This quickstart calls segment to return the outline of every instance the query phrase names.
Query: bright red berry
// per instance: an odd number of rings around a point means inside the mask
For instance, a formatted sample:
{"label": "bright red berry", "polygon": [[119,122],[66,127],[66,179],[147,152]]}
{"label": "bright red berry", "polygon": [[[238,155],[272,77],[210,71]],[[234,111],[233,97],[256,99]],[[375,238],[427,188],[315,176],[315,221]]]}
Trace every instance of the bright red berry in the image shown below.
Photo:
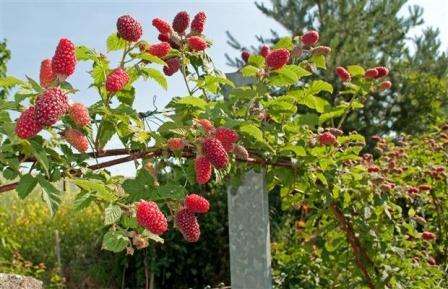
{"label": "bright red berry", "polygon": [[192,51],[201,51],[205,50],[208,46],[207,42],[202,38],[198,36],[192,36],[187,39],[188,45]]}
{"label": "bright red berry", "polygon": [[141,24],[132,17],[129,15],[124,15],[120,17],[119,17],[116,24],[118,32],[118,36],[126,40],[131,42],[135,42],[139,40],[142,35],[142,28]]}
{"label": "bright red berry", "polygon": [[117,68],[108,75],[106,79],[106,90],[109,92],[117,92],[121,90],[122,90],[129,80],[129,77],[125,70],[121,68]]}
{"label": "bright red berry", "polygon": [[181,62],[180,63],[180,58],[177,57],[168,59],[165,61],[167,65],[163,66],[163,71],[165,75],[170,76],[177,72],[180,68]]}
{"label": "bright red berry", "polygon": [[167,144],[168,148],[172,151],[176,151],[183,150],[185,143],[183,139],[181,138],[171,138],[167,140]]}
{"label": "bright red berry", "polygon": [[213,125],[210,120],[206,119],[197,119],[196,122],[203,128],[206,133],[208,133],[214,130],[215,129]]}
{"label": "bright red berry", "polygon": [[42,126],[36,121],[35,116],[35,108],[32,106],[22,112],[19,118],[16,123],[15,132],[17,136],[23,139],[27,139],[35,136],[42,130]]}
{"label": "bright red berry", "polygon": [[43,88],[47,88],[55,79],[55,75],[53,74],[52,65],[51,59],[46,59],[41,62],[40,71],[40,84]]}
{"label": "bright red berry", "polygon": [[243,160],[247,160],[249,158],[249,154],[245,147],[237,144],[235,144],[232,151],[236,157],[238,159]]}
{"label": "bright red berry", "polygon": [[340,80],[344,82],[349,81],[351,80],[351,76],[349,72],[343,67],[337,67],[335,71],[337,76],[338,76]]}
{"label": "bright red berry", "polygon": [[65,131],[63,135],[65,140],[76,149],[80,152],[83,153],[87,151],[89,144],[87,137],[81,132],[75,129],[70,128],[66,130]]}
{"label": "bright red berry", "polygon": [[288,50],[283,48],[279,48],[281,49],[276,49],[271,51],[267,56],[266,58],[266,62],[267,66],[274,70],[282,68],[283,66],[287,64],[289,60],[290,54]]}
{"label": "bright red berry", "polygon": [[156,44],[150,45],[150,46],[147,51],[149,53],[160,58],[167,56],[171,49],[171,47],[169,43],[165,42],[161,42]]}
{"label": "bright red berry", "polygon": [[59,42],[54,55],[52,59],[52,70],[53,72],[59,80],[65,80],[69,76],[74,73],[76,64],[75,45],[69,40],[63,37]]}
{"label": "bright red berry", "polygon": [[201,33],[204,31],[205,22],[207,17],[206,16],[205,12],[201,11],[196,14],[192,22],[191,23],[191,29],[192,31],[200,34]]}
{"label": "bright red berry", "polygon": [[380,84],[379,89],[381,91],[383,91],[391,88],[392,86],[392,82],[390,81],[384,81]]}
{"label": "bright red berry", "polygon": [[172,32],[172,28],[169,23],[164,20],[159,18],[156,18],[152,20],[152,25],[162,34],[169,34]]}
{"label": "bright red berry", "polygon": [[200,236],[200,228],[199,224],[195,215],[186,208],[182,208],[181,210],[177,212],[175,219],[175,222],[178,228],[182,234],[185,240],[189,242],[196,242],[199,240]]}
{"label": "bright red berry", "polygon": [[308,31],[301,37],[301,41],[303,45],[308,46],[313,46],[318,43],[319,38],[319,34],[317,31],[311,30],[312,31]]}
{"label": "bright red berry", "polygon": [[165,42],[170,43],[170,35],[168,34],[159,34],[158,36],[158,40],[162,42]]}
{"label": "bright red berry", "polygon": [[331,53],[331,48],[327,46],[319,46],[312,49],[311,52],[314,55],[327,55]]}
{"label": "bright red berry", "polygon": [[198,184],[203,184],[207,183],[210,179],[211,178],[212,168],[211,164],[208,159],[204,156],[198,156],[195,160],[195,170],[196,180]]}
{"label": "bright red berry", "polygon": [[251,54],[248,51],[244,50],[243,52],[242,50],[241,57],[244,61],[245,62],[247,63]]}
{"label": "bright red berry", "polygon": [[389,73],[389,69],[385,67],[380,66],[382,67],[377,67],[375,68],[378,72],[377,78],[380,78],[388,75]]}
{"label": "bright red berry", "polygon": [[225,149],[222,144],[218,139],[211,137],[210,138],[206,138],[203,142],[203,150],[205,155],[208,159],[212,165],[219,169],[224,168],[229,164],[229,160],[228,155]]}
{"label": "bright red berry", "polygon": [[368,79],[372,79],[377,78],[378,74],[378,70],[375,68],[370,68],[372,69],[367,69],[365,72],[364,77]]}
{"label": "bright red berry", "polygon": [[189,25],[190,19],[189,14],[185,11],[180,11],[175,17],[172,24],[173,30],[179,33],[179,34],[183,34],[188,27]]}
{"label": "bright red berry", "polygon": [[67,96],[63,91],[56,87],[54,87],[45,91],[42,95],[38,96],[35,104],[36,114],[35,116],[37,121],[42,125],[46,126],[50,126],[54,124],[67,112],[68,106],[68,100]]}
{"label": "bright red berry", "polygon": [[81,127],[83,127],[89,125],[91,121],[88,110],[86,106],[80,103],[73,103],[73,104],[69,106],[68,112],[71,118],[75,124]]}
{"label": "bright red berry", "polygon": [[189,194],[185,199],[184,204],[185,206],[190,212],[195,213],[207,213],[210,207],[208,200],[203,197],[196,194]]}
{"label": "bright red berry", "polygon": [[428,231],[424,231],[422,234],[422,237],[424,240],[431,241],[436,239],[436,235],[433,233]]}
{"label": "bright red berry", "polygon": [[259,54],[265,58],[266,58],[270,51],[270,50],[269,46],[265,45],[262,45],[260,49],[260,50]]}
{"label": "bright red berry", "polygon": [[226,151],[227,152],[229,152],[233,150],[233,144],[239,140],[239,136],[238,135],[234,130],[228,128],[222,127],[218,127],[215,132],[215,136],[222,144]]}
{"label": "bright red berry", "polygon": [[167,231],[168,227],[167,220],[163,213],[155,202],[142,200],[137,204],[136,215],[138,224],[152,233],[156,235],[160,235]]}
{"label": "bright red berry", "polygon": [[330,132],[326,131],[328,132],[321,133],[318,137],[318,140],[321,146],[322,145],[334,145],[337,141],[336,137]]}

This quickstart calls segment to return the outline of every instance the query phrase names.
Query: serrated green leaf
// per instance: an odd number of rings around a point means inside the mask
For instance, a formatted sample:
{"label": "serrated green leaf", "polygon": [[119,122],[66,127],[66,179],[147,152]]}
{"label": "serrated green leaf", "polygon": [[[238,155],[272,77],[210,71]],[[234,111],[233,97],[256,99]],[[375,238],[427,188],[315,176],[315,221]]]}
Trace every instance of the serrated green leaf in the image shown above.
{"label": "serrated green leaf", "polygon": [[117,222],[121,217],[122,213],[122,209],[117,205],[110,204],[105,210],[105,212],[104,221],[105,225],[110,225]]}
{"label": "serrated green leaf", "polygon": [[32,153],[36,158],[39,164],[43,167],[47,174],[49,173],[49,162],[46,151],[45,150],[37,141],[32,140],[30,141],[32,148]]}
{"label": "serrated green leaf", "polygon": [[252,65],[259,68],[263,66],[265,62],[265,58],[264,57],[260,55],[253,54],[249,56],[248,63],[250,65]]}
{"label": "serrated green leaf", "polygon": [[309,89],[310,93],[315,94],[317,94],[323,91],[330,92],[328,93],[333,93],[333,88],[331,84],[327,82],[321,80],[317,80],[315,81],[314,81],[310,84]]}
{"label": "serrated green leaf", "polygon": [[256,126],[252,124],[245,124],[240,127],[240,131],[242,134],[254,139],[255,140],[259,142],[265,142],[262,131]]}
{"label": "serrated green leaf", "polygon": [[107,51],[109,52],[111,51],[122,50],[126,47],[127,41],[122,38],[118,37],[117,33],[112,33],[107,39]]}
{"label": "serrated green leaf", "polygon": [[5,87],[7,88],[12,87],[17,85],[21,85],[25,83],[21,80],[12,76],[8,76],[6,77],[0,78],[0,87]]}
{"label": "serrated green leaf", "polygon": [[54,214],[58,208],[61,202],[61,196],[60,198],[61,192],[57,189],[55,188],[53,184],[52,184],[43,177],[41,176],[37,176],[38,182],[42,189],[42,199],[44,200],[47,205],[49,209],[51,214],[54,215]]}
{"label": "serrated green leaf", "polygon": [[116,131],[114,123],[108,120],[103,120],[100,124],[97,135],[97,144],[99,148],[103,148],[112,137],[115,133]]}
{"label": "serrated green leaf", "polygon": [[146,67],[142,69],[145,74],[146,75],[156,81],[160,86],[166,90],[167,90],[168,86],[168,84],[165,76],[159,71],[153,68],[146,68]]}
{"label": "serrated green leaf", "polygon": [[34,177],[30,174],[26,174],[21,177],[19,183],[16,188],[16,190],[18,193],[19,197],[23,199],[27,197],[32,191],[38,183],[38,179]]}
{"label": "serrated green leaf", "polygon": [[275,49],[284,48],[291,50],[293,46],[292,38],[290,37],[282,37],[284,38],[280,38],[279,40],[274,46]]}
{"label": "serrated green leaf", "polygon": [[157,197],[159,200],[163,199],[182,200],[185,196],[187,192],[185,188],[183,186],[174,184],[166,184],[161,186],[157,187]]}
{"label": "serrated green leaf", "polygon": [[135,58],[147,61],[158,64],[163,65],[165,66],[166,64],[163,60],[158,57],[155,56],[148,53],[139,53],[141,54],[136,54],[130,55],[134,58]]}
{"label": "serrated green leaf", "polygon": [[258,72],[258,68],[251,65],[245,65],[241,70],[242,75],[246,77],[249,77],[256,76]]}
{"label": "serrated green leaf", "polygon": [[303,146],[295,145],[288,145],[284,147],[279,151],[281,152],[285,152],[290,151],[294,153],[297,157],[305,156],[307,155],[304,147]]}
{"label": "serrated green leaf", "polygon": [[326,69],[326,59],[324,55],[313,55],[311,58],[311,62],[315,64],[318,68]]}
{"label": "serrated green leaf", "polygon": [[364,68],[358,65],[349,65],[351,66],[347,66],[347,69],[349,73],[350,73],[352,77],[361,75],[362,77],[365,73],[365,72]]}
{"label": "serrated green leaf", "polygon": [[175,104],[179,105],[195,107],[204,110],[207,104],[207,102],[206,101],[200,98],[192,96],[186,96],[188,97],[183,97],[176,100],[175,99]]}
{"label": "serrated green leaf", "polygon": [[145,229],[142,234],[142,236],[147,237],[147,238],[159,243],[164,243],[164,239],[162,238],[158,235],[154,234],[151,232]]}
{"label": "serrated green leaf", "polygon": [[88,47],[84,46],[81,45],[76,47],[75,55],[76,53],[76,58],[78,61],[93,60],[94,52],[90,49]]}
{"label": "serrated green leaf", "polygon": [[110,251],[117,253],[122,251],[126,248],[129,243],[129,238],[121,231],[111,231],[113,230],[109,231],[103,236],[102,249]]}

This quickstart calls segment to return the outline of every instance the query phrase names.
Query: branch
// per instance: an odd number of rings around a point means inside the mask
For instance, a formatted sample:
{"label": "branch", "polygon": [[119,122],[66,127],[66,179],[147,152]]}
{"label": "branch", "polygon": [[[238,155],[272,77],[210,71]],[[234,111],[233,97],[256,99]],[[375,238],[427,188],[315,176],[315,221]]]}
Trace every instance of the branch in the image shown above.
{"label": "branch", "polygon": [[353,229],[351,225],[346,218],[341,210],[336,203],[332,203],[331,208],[342,229],[345,233],[354,255],[356,264],[361,271],[369,288],[374,289],[376,288],[371,278],[367,269],[361,259],[363,259],[372,264],[372,262],[365,251],[362,247],[359,240],[354,233]]}

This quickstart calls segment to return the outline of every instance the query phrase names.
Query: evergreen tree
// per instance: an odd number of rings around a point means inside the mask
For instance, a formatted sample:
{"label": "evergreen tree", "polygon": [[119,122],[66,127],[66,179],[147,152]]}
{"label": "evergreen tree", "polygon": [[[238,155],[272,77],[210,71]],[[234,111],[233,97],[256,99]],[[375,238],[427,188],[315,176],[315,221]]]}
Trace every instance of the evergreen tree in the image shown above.
{"label": "evergreen tree", "polygon": [[[362,112],[351,115],[344,128],[351,129],[365,128],[361,132],[365,135],[424,131],[446,114],[447,92],[448,55],[441,52],[438,29],[427,28],[421,35],[413,39],[408,38],[411,29],[422,24],[423,9],[418,6],[409,6],[407,15],[398,14],[407,5],[407,0],[275,0],[271,0],[269,7],[263,3],[254,3],[265,15],[277,21],[293,35],[299,35],[308,30],[319,30],[321,43],[332,48],[331,56],[327,59],[328,73],[332,74],[336,65],[349,65],[360,62],[365,66],[374,66],[383,65],[389,67],[394,85],[388,94],[375,94],[365,102],[366,108]],[[246,49],[228,32],[230,46],[240,50]],[[269,39],[257,36],[258,40],[263,43],[273,43],[279,38],[274,31]],[[232,59],[227,55],[230,65],[239,66],[243,63],[238,59]],[[333,85],[339,87],[340,83],[333,74]],[[336,102],[340,101],[337,96],[332,96],[331,101]],[[428,81],[424,86],[427,90],[422,90],[421,83]],[[252,51],[257,51],[258,47],[251,47]]]}

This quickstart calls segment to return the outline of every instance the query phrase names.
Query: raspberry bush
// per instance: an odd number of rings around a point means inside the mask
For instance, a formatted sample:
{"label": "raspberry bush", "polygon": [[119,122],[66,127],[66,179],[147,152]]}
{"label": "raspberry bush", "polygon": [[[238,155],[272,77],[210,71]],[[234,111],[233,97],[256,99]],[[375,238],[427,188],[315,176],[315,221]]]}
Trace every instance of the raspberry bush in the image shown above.
{"label": "raspberry bush", "polygon": [[[213,210],[214,205],[200,194],[230,181],[237,186],[240,176],[250,169],[265,170],[268,188],[279,193],[284,211],[299,210],[300,218],[292,223],[286,221],[281,225],[301,233],[272,244],[274,252],[280,252],[275,259],[281,271],[275,271],[275,282],[295,288],[445,288],[448,250],[446,216],[446,128],[437,130],[423,145],[404,139],[394,142],[377,136],[377,157],[363,153],[365,139],[357,133],[339,130],[350,112],[361,109],[372,94],[391,88],[388,68],[380,66],[366,69],[358,65],[339,66],[334,73],[340,78],[342,90],[337,92],[322,76],[331,47],[319,46],[319,32],[310,31],[301,36],[280,38],[273,47],[262,47],[258,55],[242,54],[246,65],[238,71],[250,84],[238,87],[216,68],[206,52],[213,42],[206,36],[206,15],[201,11],[193,17],[183,10],[171,22],[155,18],[150,27],[127,15],[118,18],[115,31],[106,39],[107,53],[94,50],[66,39],[61,39],[52,58],[42,62],[40,83],[30,78],[23,80],[10,76],[0,79],[1,87],[15,88],[13,96],[1,101],[1,150],[0,167],[7,182],[0,191],[16,189],[20,197],[26,198],[37,185],[42,188],[42,197],[53,213],[59,207],[62,193],[59,181],[79,187],[75,208],[82,209],[94,203],[104,208],[103,250],[131,253],[163,241],[166,230],[178,230],[188,243],[200,241],[201,215]],[[154,81],[166,89],[168,82],[167,77],[180,73],[185,81],[187,95],[173,98],[165,109],[142,111],[135,107],[135,82]],[[90,62],[91,85],[98,93],[96,102],[88,107],[81,103],[71,103],[70,97],[79,91],[69,82],[78,62]],[[109,174],[108,167],[130,161],[134,161],[136,172],[133,178]],[[144,29],[152,30],[154,43],[141,38]],[[119,141],[123,147],[111,149],[106,147],[113,137]],[[121,55],[119,63],[109,61],[108,52]],[[330,103],[322,96],[337,96],[344,101]],[[157,122],[157,129],[148,125],[148,121]],[[422,152],[430,145],[432,154]],[[300,247],[289,245],[296,240]],[[103,157],[116,157],[104,162]]]}

